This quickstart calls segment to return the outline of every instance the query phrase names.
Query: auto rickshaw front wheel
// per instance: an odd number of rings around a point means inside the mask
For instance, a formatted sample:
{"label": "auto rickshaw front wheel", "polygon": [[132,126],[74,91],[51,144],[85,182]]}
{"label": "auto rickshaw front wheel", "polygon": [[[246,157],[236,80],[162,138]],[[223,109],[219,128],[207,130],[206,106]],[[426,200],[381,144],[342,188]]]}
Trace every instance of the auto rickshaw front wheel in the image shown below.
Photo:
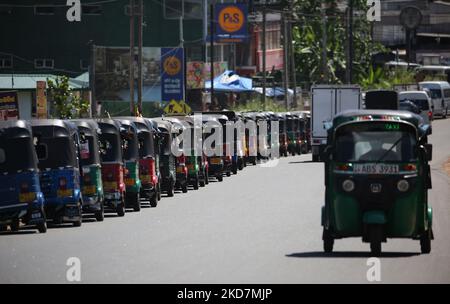
{"label": "auto rickshaw front wheel", "polygon": [[377,257],[381,255],[382,248],[383,234],[383,226],[378,224],[373,224],[375,225],[370,225],[368,228],[368,235],[370,243],[371,253],[373,256]]}
{"label": "auto rickshaw front wheel", "polygon": [[150,206],[153,208],[157,207],[158,201],[158,192],[156,191],[154,195],[152,195],[149,201],[150,202]]}
{"label": "auto rickshaw front wheel", "polygon": [[429,230],[424,233],[421,237],[420,239],[421,253],[424,254],[429,254],[431,251],[431,246],[432,232],[430,228]]}
{"label": "auto rickshaw front wheel", "polygon": [[104,221],[104,205],[103,201],[100,201],[100,211],[97,211],[95,214],[96,221],[100,222]]}
{"label": "auto rickshaw front wheel", "polygon": [[333,251],[334,243],[334,239],[328,229],[324,228],[323,231],[323,238],[324,252],[326,253],[330,253]]}
{"label": "auto rickshaw front wheel", "polygon": [[188,191],[188,183],[187,182],[183,184],[182,187],[182,193],[187,193]]}
{"label": "auto rickshaw front wheel", "polygon": [[130,194],[130,199],[133,204],[133,210],[136,212],[140,212],[141,210],[141,204],[140,193],[138,192],[136,193]]}
{"label": "auto rickshaw front wheel", "polygon": [[121,217],[125,216],[125,204],[123,196],[122,195],[122,199],[120,204],[118,204],[117,208],[116,206],[116,211],[119,217]]}
{"label": "auto rickshaw front wheel", "polygon": [[44,221],[38,224],[37,225],[36,227],[39,233],[46,233],[47,231],[47,224],[45,220]]}
{"label": "auto rickshaw front wheel", "polygon": [[168,197],[173,197],[174,195],[174,182],[171,182],[169,186],[168,187],[167,193]]}

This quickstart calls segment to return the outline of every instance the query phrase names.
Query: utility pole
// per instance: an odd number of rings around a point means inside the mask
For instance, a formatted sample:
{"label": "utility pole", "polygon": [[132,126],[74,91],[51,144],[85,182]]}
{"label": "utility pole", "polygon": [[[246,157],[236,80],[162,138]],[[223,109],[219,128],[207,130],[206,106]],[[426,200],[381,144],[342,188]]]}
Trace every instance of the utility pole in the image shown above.
{"label": "utility pole", "polygon": [[211,89],[211,105],[213,104],[214,100],[214,79],[215,75],[214,70],[214,23],[214,1],[211,1],[210,8],[210,52],[211,58],[210,63]]}
{"label": "utility pole", "polygon": [[324,3],[322,3],[322,47],[323,51],[322,56],[322,71],[324,82],[328,83],[328,69],[327,48],[327,24],[326,7]]}
{"label": "utility pole", "polygon": [[354,12],[353,7],[353,0],[349,0],[349,28],[349,42],[348,40],[349,46],[349,61],[347,65],[348,67],[348,80],[349,84],[353,83],[353,64],[354,58],[353,41],[354,37],[353,32],[353,16]]}
{"label": "utility pole", "polygon": [[291,67],[292,74],[293,92],[293,99],[294,97],[293,104],[294,109],[298,106],[297,101],[297,87],[296,70],[295,53],[294,46],[292,42],[294,41],[293,32],[293,27],[292,22],[289,22],[289,35],[291,43],[290,42],[290,47]]}
{"label": "utility pole", "polygon": [[[182,64],[183,66],[183,70],[186,71],[186,54],[184,54],[184,20],[183,11],[182,13],[179,20],[179,33],[180,37],[179,38],[180,42],[180,46],[181,50],[183,53],[183,60]],[[184,80],[182,99],[184,102],[186,99],[186,78],[184,74],[183,76]]]}
{"label": "utility pole", "polygon": [[95,45],[93,41],[89,41],[90,51],[90,58],[89,75],[89,79],[91,94],[91,116],[94,117],[98,117],[97,104],[95,86]]}
{"label": "utility pole", "polygon": [[144,5],[143,0],[139,0],[139,5],[138,26],[139,26],[138,31],[138,53],[139,51],[138,58],[138,66],[139,70],[138,75],[138,109],[139,115],[142,115],[142,108],[143,96],[142,98],[143,90],[143,25]]}
{"label": "utility pole", "polygon": [[283,48],[284,58],[283,62],[284,68],[284,93],[285,105],[287,112],[289,109],[289,100],[288,96],[289,80],[289,48],[288,44],[289,42],[288,35],[288,31],[287,20],[285,12],[284,11],[282,16],[283,22]]}
{"label": "utility pole", "polygon": [[134,54],[135,48],[134,49],[135,34],[135,11],[134,9],[135,5],[134,0],[130,0],[130,58],[129,75],[130,97],[130,112],[131,116],[135,116],[135,112],[134,91]]}
{"label": "utility pole", "polygon": [[261,39],[262,45],[262,57],[263,87],[262,101],[263,105],[263,110],[267,109],[266,108],[266,88],[267,84],[266,71],[267,67],[266,66],[266,24],[266,6],[263,6],[262,13],[262,35]]}

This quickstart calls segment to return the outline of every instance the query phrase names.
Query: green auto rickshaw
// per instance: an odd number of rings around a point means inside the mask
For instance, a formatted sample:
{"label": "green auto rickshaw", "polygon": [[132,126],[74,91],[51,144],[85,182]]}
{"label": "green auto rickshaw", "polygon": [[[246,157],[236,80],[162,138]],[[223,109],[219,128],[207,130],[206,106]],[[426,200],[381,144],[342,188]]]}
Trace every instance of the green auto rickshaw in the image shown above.
{"label": "green auto rickshaw", "polygon": [[140,164],[138,131],[135,123],[130,120],[115,118],[114,120],[120,123],[120,131],[122,142],[122,149],[124,161],[124,180],[126,188],[125,199],[125,206],[128,208],[133,208],[134,211],[139,212],[141,209],[141,201],[140,196],[142,184],[140,178],[139,168]]}
{"label": "green auto rickshaw", "polygon": [[432,156],[432,148],[427,139],[430,129],[429,125],[424,124],[421,117],[409,112],[376,110],[344,111],[339,114],[330,122],[325,124],[328,131],[328,145],[324,151],[325,163],[325,205],[322,209],[323,243],[325,252],[332,252],[335,239],[350,237],[362,237],[363,242],[370,243],[371,253],[376,256],[381,254],[382,242],[386,242],[388,238],[405,238],[420,240],[421,253],[431,252],[431,242],[433,238],[432,223],[432,209],[428,202],[428,191],[431,187],[431,178],[429,162]]}

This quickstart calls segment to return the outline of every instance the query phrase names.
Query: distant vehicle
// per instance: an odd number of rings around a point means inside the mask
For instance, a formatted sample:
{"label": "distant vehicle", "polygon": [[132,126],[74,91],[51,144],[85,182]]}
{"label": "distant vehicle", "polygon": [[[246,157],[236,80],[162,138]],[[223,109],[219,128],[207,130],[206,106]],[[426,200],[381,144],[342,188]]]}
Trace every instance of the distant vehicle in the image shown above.
{"label": "distant vehicle", "polygon": [[321,160],[320,154],[321,155],[327,143],[327,132],[325,128],[324,123],[331,121],[337,113],[347,110],[354,110],[361,109],[361,91],[360,87],[351,85],[345,86],[321,85],[311,87],[312,103],[311,118],[312,156],[313,161]]}
{"label": "distant vehicle", "polygon": [[416,69],[417,73],[422,75],[423,77],[428,76],[438,77],[442,78],[442,80],[449,82],[450,82],[450,66],[428,65],[430,66],[423,66],[419,67]]}
{"label": "distant vehicle", "polygon": [[399,69],[410,70],[421,67],[421,65],[416,63],[410,63],[402,61],[390,61],[385,63],[385,67],[391,70],[395,69]]}
{"label": "distant vehicle", "polygon": [[432,104],[431,99],[428,94],[424,91],[405,91],[399,93],[399,98],[400,102],[409,101],[413,103],[418,107],[420,111],[419,115],[421,115],[424,120],[424,122],[428,124],[432,121],[433,117],[433,108]]}
{"label": "distant vehicle", "polygon": [[416,114],[420,114],[420,110],[419,109],[414,103],[408,100],[404,100],[406,101],[401,101],[399,104],[399,110],[403,111],[407,111]]}
{"label": "distant vehicle", "polygon": [[420,89],[428,89],[431,94],[432,104],[434,108],[433,110],[434,116],[440,116],[444,118],[448,115],[448,111],[450,107],[450,83],[443,81],[431,81],[429,82],[423,82],[419,83]]}
{"label": "distant vehicle", "polygon": [[397,92],[393,90],[374,90],[366,92],[365,97],[365,109],[378,110],[398,110],[399,106],[399,101]]}

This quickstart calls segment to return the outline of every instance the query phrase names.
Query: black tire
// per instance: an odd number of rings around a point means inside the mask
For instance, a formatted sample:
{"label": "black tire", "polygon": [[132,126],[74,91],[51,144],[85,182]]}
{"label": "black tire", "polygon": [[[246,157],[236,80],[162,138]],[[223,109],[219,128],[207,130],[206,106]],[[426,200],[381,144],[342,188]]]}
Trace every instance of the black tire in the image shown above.
{"label": "black tire", "polygon": [[37,229],[39,233],[46,233],[47,231],[47,224],[45,220],[37,225],[36,226]]}
{"label": "black tire", "polygon": [[209,175],[208,171],[205,171],[205,185],[208,185],[209,183]]}
{"label": "black tire", "polygon": [[226,174],[227,177],[230,177],[231,175],[231,171],[227,171]]}
{"label": "black tire", "polygon": [[201,187],[205,187],[206,185],[206,177],[205,177],[201,180],[199,180],[199,186]]}
{"label": "black tire", "polygon": [[377,257],[381,256],[382,249],[383,229],[382,225],[370,225],[369,228],[368,232],[369,236],[370,246],[372,256]]}
{"label": "black tire", "polygon": [[193,184],[193,186],[194,190],[198,190],[199,188],[200,180],[199,182],[199,177],[197,176]]}
{"label": "black tire", "polygon": [[334,239],[329,231],[330,230],[328,230],[324,228],[323,231],[323,240],[324,252],[326,253],[330,253],[333,251],[334,243]]}
{"label": "black tire", "polygon": [[429,254],[431,251],[431,241],[432,235],[431,230],[428,230],[422,235],[420,239],[421,253],[424,254]]}
{"label": "black tire", "polygon": [[182,193],[187,193],[188,191],[188,183],[187,182],[183,184],[182,187]]}
{"label": "black tire", "polygon": [[133,210],[136,212],[140,212],[141,210],[141,204],[140,197],[140,193],[136,193],[132,195],[133,206]]}
{"label": "black tire", "polygon": [[81,227],[82,225],[82,217],[79,217],[81,218],[77,221],[73,222],[73,226],[76,227]]}
{"label": "black tire", "polygon": [[118,216],[121,217],[125,216],[125,204],[122,198],[122,202],[117,206],[116,211]]}
{"label": "black tire", "polygon": [[160,201],[161,199],[161,187],[159,183],[158,182],[157,189],[157,200]]}
{"label": "black tire", "polygon": [[257,160],[255,156],[252,161],[252,165],[256,166],[257,164]]}
{"label": "black tire", "polygon": [[149,202],[151,207],[153,208],[157,207],[158,201],[157,199],[158,195],[156,192],[150,199]]}
{"label": "black tire", "polygon": [[12,232],[15,232],[19,231],[20,225],[20,221],[19,219],[16,219],[10,224],[10,228]]}
{"label": "black tire", "polygon": [[171,183],[169,186],[169,187],[167,191],[168,198],[169,197],[173,197],[174,195],[174,183]]}
{"label": "black tire", "polygon": [[223,182],[223,175],[221,174],[217,176],[217,180],[220,182]]}
{"label": "black tire", "polygon": [[104,220],[104,205],[103,201],[100,202],[101,206],[100,207],[100,211],[98,211],[95,213],[95,217],[97,222],[103,222]]}
{"label": "black tire", "polygon": [[233,166],[232,171],[233,175],[237,175],[238,171],[238,169],[237,165],[235,166]]}

